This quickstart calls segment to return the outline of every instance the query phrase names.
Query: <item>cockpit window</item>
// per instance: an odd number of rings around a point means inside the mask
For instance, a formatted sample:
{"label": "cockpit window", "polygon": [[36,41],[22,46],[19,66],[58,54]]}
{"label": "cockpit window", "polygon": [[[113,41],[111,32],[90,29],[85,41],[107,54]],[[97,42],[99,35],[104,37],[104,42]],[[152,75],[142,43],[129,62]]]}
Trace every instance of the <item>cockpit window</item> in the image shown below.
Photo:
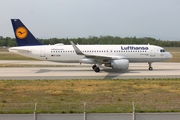
{"label": "cockpit window", "polygon": [[161,49],[160,52],[167,52],[163,49]]}

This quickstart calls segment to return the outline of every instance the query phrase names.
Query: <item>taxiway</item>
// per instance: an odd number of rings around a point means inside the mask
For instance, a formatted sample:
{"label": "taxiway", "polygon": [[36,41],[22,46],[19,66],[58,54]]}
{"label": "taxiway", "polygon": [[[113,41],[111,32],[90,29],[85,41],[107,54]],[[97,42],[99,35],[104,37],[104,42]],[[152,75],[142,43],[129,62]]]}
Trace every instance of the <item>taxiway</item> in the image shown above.
{"label": "taxiway", "polygon": [[134,78],[132,79],[153,78],[180,78],[180,63],[164,63],[166,62],[158,63],[154,63],[152,64],[154,69],[153,71],[149,71],[148,68],[148,64],[146,63],[130,63],[129,70],[124,71],[118,70],[113,70],[110,68],[105,67],[101,68],[101,69],[100,73],[95,73],[92,69],[91,65],[68,64],[62,63],[58,63],[43,61],[0,61],[0,64],[27,64],[32,65],[30,64],[45,65],[63,65],[59,67],[0,67],[0,79],[3,80],[33,80],[37,79],[44,80],[46,79],[51,80],[57,79],[59,80],[80,79],[129,79]]}

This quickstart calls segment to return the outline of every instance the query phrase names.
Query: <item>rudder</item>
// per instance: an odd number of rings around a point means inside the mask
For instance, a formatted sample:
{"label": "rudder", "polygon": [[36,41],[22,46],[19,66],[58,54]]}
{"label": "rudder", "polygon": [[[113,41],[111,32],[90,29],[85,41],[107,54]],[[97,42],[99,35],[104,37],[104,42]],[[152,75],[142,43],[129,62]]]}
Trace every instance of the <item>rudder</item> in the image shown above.
{"label": "rudder", "polygon": [[15,36],[16,37],[16,41],[18,46],[29,46],[38,45],[42,45],[32,34],[26,27],[19,19],[11,19],[12,24]]}

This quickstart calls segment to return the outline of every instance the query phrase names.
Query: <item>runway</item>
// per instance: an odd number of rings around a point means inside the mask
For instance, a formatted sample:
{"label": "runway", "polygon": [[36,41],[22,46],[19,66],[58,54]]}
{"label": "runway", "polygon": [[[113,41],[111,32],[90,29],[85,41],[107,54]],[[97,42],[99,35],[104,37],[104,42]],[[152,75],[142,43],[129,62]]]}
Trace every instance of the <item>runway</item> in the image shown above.
{"label": "runway", "polygon": [[99,73],[95,73],[92,69],[91,65],[68,64],[62,63],[58,63],[43,61],[0,61],[0,64],[24,64],[51,65],[63,65],[59,67],[0,67],[0,80],[38,80],[36,79],[45,80],[55,80],[55,79],[59,80],[80,79],[131,79],[131,78],[135,79],[139,79],[146,78],[146,79],[151,78],[180,78],[180,63],[164,63],[166,62],[158,63],[154,63],[152,64],[154,69],[153,71],[149,71],[148,68],[148,64],[146,63],[130,63],[129,70],[125,71],[117,70],[112,70],[111,68],[103,67]]}

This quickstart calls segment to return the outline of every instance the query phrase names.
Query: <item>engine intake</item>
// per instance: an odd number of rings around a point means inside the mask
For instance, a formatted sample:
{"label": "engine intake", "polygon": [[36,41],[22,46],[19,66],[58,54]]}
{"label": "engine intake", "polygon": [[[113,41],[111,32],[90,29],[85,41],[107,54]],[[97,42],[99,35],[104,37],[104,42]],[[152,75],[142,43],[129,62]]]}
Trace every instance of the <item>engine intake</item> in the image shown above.
{"label": "engine intake", "polygon": [[124,70],[128,69],[129,65],[129,60],[125,59],[122,59],[118,60],[114,60],[110,63],[106,63],[105,66],[108,67],[112,67],[114,69],[120,69]]}

